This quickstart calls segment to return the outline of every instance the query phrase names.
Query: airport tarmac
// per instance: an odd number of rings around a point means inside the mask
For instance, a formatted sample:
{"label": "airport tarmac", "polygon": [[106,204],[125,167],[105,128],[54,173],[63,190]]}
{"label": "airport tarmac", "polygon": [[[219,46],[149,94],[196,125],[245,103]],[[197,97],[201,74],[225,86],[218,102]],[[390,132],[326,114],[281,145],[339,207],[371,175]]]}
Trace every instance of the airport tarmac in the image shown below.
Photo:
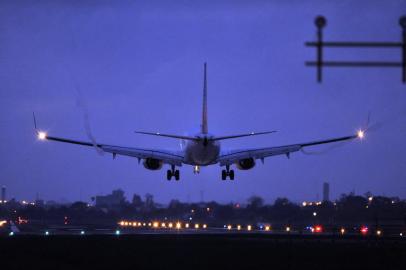
{"label": "airport tarmac", "polygon": [[0,244],[1,264],[9,269],[21,269],[34,267],[40,269],[75,269],[80,268],[119,269],[225,269],[270,269],[345,269],[403,269],[406,264],[406,241],[400,238],[386,237],[378,237],[315,235],[246,233],[165,233],[136,234],[132,233],[80,235],[66,234],[32,235],[15,235],[11,237],[0,237]]}

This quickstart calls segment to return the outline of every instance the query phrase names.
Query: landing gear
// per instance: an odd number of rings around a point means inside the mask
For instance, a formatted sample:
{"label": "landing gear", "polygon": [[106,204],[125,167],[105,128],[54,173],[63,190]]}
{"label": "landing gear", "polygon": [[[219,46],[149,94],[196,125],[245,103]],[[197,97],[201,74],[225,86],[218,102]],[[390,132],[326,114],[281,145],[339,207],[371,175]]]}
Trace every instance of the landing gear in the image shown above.
{"label": "landing gear", "polygon": [[180,178],[180,174],[179,170],[175,170],[175,166],[173,165],[171,165],[171,170],[167,170],[167,180],[169,181],[173,178],[171,177],[175,177],[175,179],[177,182]]}
{"label": "landing gear", "polygon": [[228,165],[226,165],[226,170],[222,170],[222,180],[226,180],[228,176],[231,179],[229,180],[234,180],[234,170],[230,170],[230,166]]}

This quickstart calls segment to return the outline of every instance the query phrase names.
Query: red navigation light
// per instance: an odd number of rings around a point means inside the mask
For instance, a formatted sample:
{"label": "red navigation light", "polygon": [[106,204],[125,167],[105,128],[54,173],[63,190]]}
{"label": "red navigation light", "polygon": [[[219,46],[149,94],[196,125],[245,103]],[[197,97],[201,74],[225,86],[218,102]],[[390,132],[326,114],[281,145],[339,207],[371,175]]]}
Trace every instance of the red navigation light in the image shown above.
{"label": "red navigation light", "polygon": [[362,226],[360,230],[360,231],[362,235],[366,235],[368,232],[368,227],[364,226]]}

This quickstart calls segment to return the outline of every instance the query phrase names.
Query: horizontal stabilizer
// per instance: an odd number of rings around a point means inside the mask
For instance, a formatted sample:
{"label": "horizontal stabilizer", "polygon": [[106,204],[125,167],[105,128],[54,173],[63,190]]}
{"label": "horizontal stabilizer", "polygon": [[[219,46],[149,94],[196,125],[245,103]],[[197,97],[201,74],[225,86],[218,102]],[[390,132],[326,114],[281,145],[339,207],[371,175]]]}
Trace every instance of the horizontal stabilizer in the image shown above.
{"label": "horizontal stabilizer", "polygon": [[191,140],[198,140],[198,138],[196,137],[186,136],[180,135],[164,134],[157,132],[155,133],[149,132],[135,131],[135,133],[140,134],[156,136],[166,137],[178,139]]}
{"label": "horizontal stabilizer", "polygon": [[272,133],[277,132],[276,129],[275,131],[257,132],[253,132],[246,134],[233,135],[227,136],[215,137],[211,139],[211,140],[215,141],[220,140],[230,139],[243,137],[252,136],[268,134]]}

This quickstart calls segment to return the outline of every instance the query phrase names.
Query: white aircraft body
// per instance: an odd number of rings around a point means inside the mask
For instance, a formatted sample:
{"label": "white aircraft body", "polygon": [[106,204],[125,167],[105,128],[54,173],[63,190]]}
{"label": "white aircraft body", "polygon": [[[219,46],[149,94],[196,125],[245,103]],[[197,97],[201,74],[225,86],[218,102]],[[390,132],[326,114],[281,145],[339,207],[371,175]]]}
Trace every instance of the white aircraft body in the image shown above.
{"label": "white aircraft body", "polygon": [[241,170],[248,170],[254,167],[258,159],[263,162],[266,157],[281,155],[286,155],[289,159],[290,153],[298,151],[305,147],[364,138],[364,131],[360,130],[355,134],[347,136],[301,143],[279,146],[260,148],[222,151],[220,143],[221,140],[260,135],[272,133],[277,131],[272,131],[225,136],[214,136],[208,132],[207,103],[207,89],[206,62],[204,68],[203,99],[203,103],[201,131],[194,136],[187,136],[145,132],[137,132],[135,133],[180,139],[186,142],[182,151],[174,151],[128,147],[124,147],[98,143],[82,141],[78,141],[65,138],[49,136],[46,132],[38,130],[36,126],[36,121],[34,115],[34,123],[37,136],[41,140],[47,140],[80,145],[85,146],[96,147],[104,152],[113,153],[113,159],[117,155],[123,155],[137,158],[139,161],[143,160],[143,164],[146,169],[153,170],[160,170],[164,164],[170,165],[170,169],[167,172],[167,180],[175,179],[179,180],[179,171],[175,168],[184,165],[182,164],[193,165],[195,174],[200,172],[200,166],[206,166],[216,164],[226,168],[222,170],[222,180],[230,179],[234,181],[234,171],[229,169],[232,165]]}

